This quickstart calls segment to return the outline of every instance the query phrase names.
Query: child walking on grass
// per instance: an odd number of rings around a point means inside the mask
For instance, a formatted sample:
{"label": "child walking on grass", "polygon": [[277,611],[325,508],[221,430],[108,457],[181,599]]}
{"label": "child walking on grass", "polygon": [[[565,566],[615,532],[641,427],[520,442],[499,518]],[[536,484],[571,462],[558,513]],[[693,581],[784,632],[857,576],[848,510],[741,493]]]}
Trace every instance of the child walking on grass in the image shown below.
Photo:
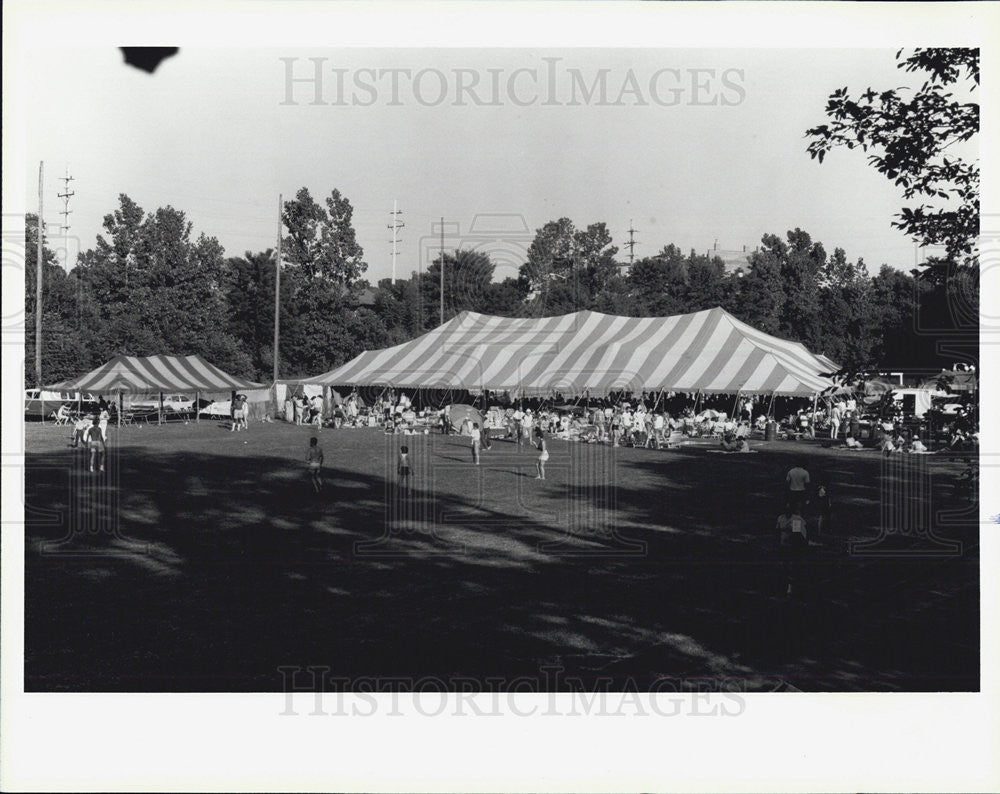
{"label": "child walking on grass", "polygon": [[549,457],[547,446],[543,431],[540,427],[536,427],[535,431],[536,439],[536,445],[540,453],[536,463],[537,474],[536,479],[545,480],[545,463]]}
{"label": "child walking on grass", "polygon": [[322,449],[318,444],[318,440],[315,436],[310,438],[310,445],[307,454],[307,461],[309,469],[311,482],[317,494],[322,489],[321,470],[324,458]]}
{"label": "child walking on grass", "polygon": [[101,472],[105,471],[106,437],[101,427],[99,417],[95,416],[92,424],[87,430],[85,436],[90,453],[90,472],[95,472],[95,466],[99,465],[99,469]]}
{"label": "child walking on grass", "polygon": [[472,460],[475,465],[479,465],[480,461],[481,441],[482,434],[478,423],[474,422],[472,425],[471,434],[471,440]]}
{"label": "child walking on grass", "polygon": [[402,491],[409,492],[410,488],[410,475],[411,473],[408,456],[409,452],[407,445],[400,446],[400,452],[397,465],[397,473],[399,486]]}

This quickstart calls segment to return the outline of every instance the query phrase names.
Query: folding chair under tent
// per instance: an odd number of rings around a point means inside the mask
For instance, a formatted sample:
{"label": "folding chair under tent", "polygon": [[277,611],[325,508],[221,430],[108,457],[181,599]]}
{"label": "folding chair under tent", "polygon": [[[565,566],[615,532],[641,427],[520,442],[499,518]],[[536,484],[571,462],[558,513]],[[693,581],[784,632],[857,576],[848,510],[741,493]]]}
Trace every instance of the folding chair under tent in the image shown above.
{"label": "folding chair under tent", "polygon": [[137,396],[159,395],[158,421],[163,421],[163,394],[193,394],[195,399],[195,417],[197,422],[199,401],[202,394],[261,389],[264,385],[227,373],[207,361],[201,355],[156,355],[146,357],[118,356],[88,373],[47,387],[56,390],[88,392],[95,394],[111,393],[117,397],[119,427],[121,423],[124,405],[123,395]]}

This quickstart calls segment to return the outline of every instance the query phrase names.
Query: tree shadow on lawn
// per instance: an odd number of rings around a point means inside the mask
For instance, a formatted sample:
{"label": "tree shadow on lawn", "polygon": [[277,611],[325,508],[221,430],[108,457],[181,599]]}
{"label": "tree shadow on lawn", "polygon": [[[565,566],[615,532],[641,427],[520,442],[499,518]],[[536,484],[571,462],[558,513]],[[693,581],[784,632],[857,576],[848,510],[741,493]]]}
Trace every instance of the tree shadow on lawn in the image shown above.
{"label": "tree shadow on lawn", "polygon": [[[655,457],[618,455],[613,488],[573,480],[575,450],[553,443],[553,481],[512,496],[509,476],[535,464],[533,457],[484,459],[485,467],[509,475],[475,500],[451,482],[428,482],[406,497],[380,477],[339,467],[326,472],[328,486],[316,496],[301,469],[276,456],[244,457],[135,448],[120,459],[117,475],[90,475],[60,452],[29,456],[25,502],[58,511],[62,519],[27,520],[24,688],[30,691],[276,691],[284,685],[279,667],[325,666],[337,677],[526,678],[544,688],[648,687],[655,681],[725,680],[750,689],[769,689],[782,679],[804,689],[978,689],[978,567],[954,561],[848,559],[837,549],[804,600],[784,600],[768,499],[774,472],[789,467],[784,452],[754,456],[758,469],[698,450]],[[743,499],[727,503],[718,492],[739,482]],[[555,684],[540,668],[554,663],[564,670]],[[955,653],[958,634],[966,641],[966,652]],[[945,596],[927,597],[931,585]],[[934,637],[949,646],[944,657]]]}
{"label": "tree shadow on lawn", "polygon": [[[706,575],[726,577],[720,588],[700,580],[697,590],[676,589],[689,608],[678,613],[681,618],[697,616],[697,634],[706,644],[807,689],[979,690],[979,591],[978,518],[975,504],[953,498],[952,487],[960,468],[939,460],[927,460],[927,479],[893,465],[886,468],[878,455],[768,444],[756,455],[712,455],[705,449],[690,448],[658,454],[619,454],[614,513],[619,534],[667,520],[680,534],[649,536],[649,555],[664,572],[708,563]],[[793,603],[776,596],[775,563],[781,553],[773,525],[784,501],[784,474],[800,461],[811,471],[813,483],[826,482],[834,498],[833,524],[817,535],[814,509],[806,510],[811,536],[799,596]],[[944,547],[916,532],[885,535],[880,528],[921,517],[943,542],[959,541],[960,549]],[[659,502],[640,484],[651,475],[658,484]],[[696,631],[682,619],[674,624],[678,632]],[[894,511],[884,509],[883,500],[898,498]],[[573,498],[586,499],[587,488],[579,488]]]}

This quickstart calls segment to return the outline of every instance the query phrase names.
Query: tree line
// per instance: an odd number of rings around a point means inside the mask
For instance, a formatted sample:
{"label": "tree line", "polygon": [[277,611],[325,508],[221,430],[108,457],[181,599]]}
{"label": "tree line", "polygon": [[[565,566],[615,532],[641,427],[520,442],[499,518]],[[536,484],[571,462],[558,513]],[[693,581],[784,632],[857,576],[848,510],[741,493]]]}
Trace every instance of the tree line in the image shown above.
{"label": "tree line", "polygon": [[[585,309],[632,316],[664,316],[720,306],[761,331],[797,341],[851,369],[931,368],[949,363],[936,351],[937,336],[921,331],[954,325],[956,278],[969,277],[960,296],[963,305],[978,307],[978,281],[971,269],[944,283],[886,265],[872,276],[862,260],[851,261],[841,247],[829,252],[802,229],[765,235],[743,268],[727,270],[722,258],[669,246],[624,268],[604,222],[581,227],[562,217],[538,229],[516,277],[495,280],[496,265],[487,249],[444,252],[444,320],[464,311],[513,317],[544,317]],[[167,206],[148,213],[123,194],[116,209],[104,218],[103,232],[67,273],[43,241],[43,379],[47,384],[89,370],[116,355],[200,354],[229,372],[268,382],[272,372],[276,254],[270,249],[228,258],[216,238],[195,232],[183,211]],[[407,279],[369,284],[364,278],[367,266],[353,229],[351,203],[335,189],[320,205],[304,187],[285,205],[281,288],[280,377],[314,375],[338,366],[364,350],[396,345],[436,327],[440,323],[441,257]],[[35,271],[29,267],[25,279],[26,328],[34,328]],[[26,261],[34,263],[38,238],[37,216],[28,216],[25,241]],[[33,383],[34,336],[26,334],[26,383]]]}
{"label": "tree line", "polygon": [[[938,368],[959,355],[976,357],[979,305],[979,164],[954,152],[979,132],[979,105],[970,99],[979,85],[979,50],[960,48],[926,48],[896,55],[898,69],[924,77],[921,86],[850,94],[847,87],[835,89],[825,107],[828,123],[806,130],[808,155],[820,162],[836,148],[862,149],[872,167],[902,189],[904,199],[931,202],[902,208],[891,223],[916,242],[942,251],[908,272],[885,262],[873,276],[860,258],[852,262],[843,248],[828,249],[800,228],[764,235],[744,266],[733,271],[711,253],[684,252],[673,244],[624,268],[605,222],[579,227],[568,217],[545,222],[524,252],[517,276],[495,281],[496,264],[488,247],[448,251],[408,279],[367,284],[364,253],[356,238],[351,201],[335,189],[320,203],[303,187],[282,209],[280,377],[314,375],[340,365],[361,352],[404,342],[440,324],[443,265],[444,321],[465,310],[511,317],[543,317],[586,309],[631,316],[664,316],[720,306],[759,330],[801,343],[852,371]],[[228,258],[217,239],[194,231],[184,212],[167,205],[148,213],[123,193],[92,248],[80,254],[68,273],[58,265],[35,216],[26,217],[25,260],[34,264],[39,243],[43,248],[43,382],[50,383],[91,369],[115,355],[200,354],[229,372],[267,381],[272,374],[276,254],[270,249]],[[25,327],[35,326],[35,267],[26,268]],[[26,383],[33,383],[34,335],[26,334]]]}

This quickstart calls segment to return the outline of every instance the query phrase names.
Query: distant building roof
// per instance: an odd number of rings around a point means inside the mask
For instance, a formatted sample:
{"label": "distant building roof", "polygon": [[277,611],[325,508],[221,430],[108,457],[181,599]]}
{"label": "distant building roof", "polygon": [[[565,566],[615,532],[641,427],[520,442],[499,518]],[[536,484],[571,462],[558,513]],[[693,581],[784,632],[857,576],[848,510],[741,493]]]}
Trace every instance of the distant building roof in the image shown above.
{"label": "distant building roof", "polygon": [[744,250],[742,251],[718,249],[714,249],[708,252],[710,257],[714,258],[717,257],[723,261],[724,268],[727,275],[731,274],[740,269],[745,271],[749,270],[749,259],[753,252]]}

